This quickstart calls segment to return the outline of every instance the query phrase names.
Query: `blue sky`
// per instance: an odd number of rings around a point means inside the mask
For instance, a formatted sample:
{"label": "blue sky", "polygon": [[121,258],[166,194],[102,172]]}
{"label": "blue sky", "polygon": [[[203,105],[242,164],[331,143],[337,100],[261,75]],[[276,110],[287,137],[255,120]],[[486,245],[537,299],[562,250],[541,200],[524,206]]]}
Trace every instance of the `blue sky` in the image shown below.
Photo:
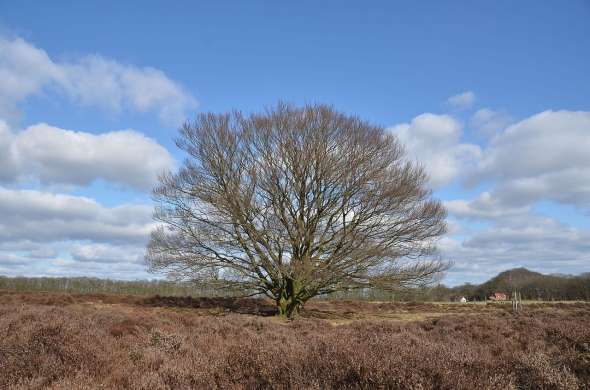
{"label": "blue sky", "polygon": [[[294,103],[323,102],[389,128],[408,146],[409,154],[425,164],[437,194],[449,207],[450,233],[441,241],[441,252],[456,263],[445,283],[480,282],[504,269],[523,265],[542,272],[590,272],[590,175],[590,111],[590,50],[590,3],[584,1],[554,2],[411,2],[300,2],[282,5],[275,2],[127,2],[18,2],[0,2],[0,118],[4,126],[0,137],[0,207],[8,216],[0,225],[0,275],[87,275],[129,279],[146,277],[140,257],[151,224],[149,190],[158,169],[174,167],[182,158],[172,143],[179,123],[198,112],[234,110],[256,111],[281,99]],[[31,225],[45,229],[37,235]],[[74,144],[85,153],[73,153]]]}

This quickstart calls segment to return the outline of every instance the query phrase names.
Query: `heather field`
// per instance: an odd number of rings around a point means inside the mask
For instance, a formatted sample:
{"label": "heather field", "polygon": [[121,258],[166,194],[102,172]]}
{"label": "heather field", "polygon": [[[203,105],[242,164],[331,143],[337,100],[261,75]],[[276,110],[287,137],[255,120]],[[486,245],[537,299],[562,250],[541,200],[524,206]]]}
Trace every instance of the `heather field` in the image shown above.
{"label": "heather field", "polygon": [[275,317],[271,303],[252,299],[220,299],[92,294],[31,293],[0,291],[0,389],[183,389],[198,388],[243,389],[276,388],[286,389],[363,388],[422,389],[564,389],[589,388],[590,379],[590,303],[528,303],[520,314],[512,314],[508,304],[424,304],[347,301],[310,301],[297,320],[286,322]]}

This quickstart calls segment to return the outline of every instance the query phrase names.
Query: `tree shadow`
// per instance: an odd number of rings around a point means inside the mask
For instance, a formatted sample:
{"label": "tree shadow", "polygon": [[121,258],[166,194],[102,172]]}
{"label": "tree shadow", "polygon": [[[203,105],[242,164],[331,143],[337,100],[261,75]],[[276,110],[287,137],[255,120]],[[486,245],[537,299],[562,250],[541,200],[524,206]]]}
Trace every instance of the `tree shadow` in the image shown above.
{"label": "tree shadow", "polygon": [[340,319],[355,319],[355,313],[349,312],[340,312],[331,310],[309,309],[303,308],[300,313],[301,317],[313,319],[335,320]]}
{"label": "tree shadow", "polygon": [[156,295],[144,299],[142,304],[146,306],[159,307],[193,308],[206,309],[222,309],[229,312],[241,314],[245,314],[263,316],[273,316],[278,313],[277,308],[270,301],[262,299],[250,298],[220,297],[194,297],[188,296],[184,297],[176,296],[162,296]]}

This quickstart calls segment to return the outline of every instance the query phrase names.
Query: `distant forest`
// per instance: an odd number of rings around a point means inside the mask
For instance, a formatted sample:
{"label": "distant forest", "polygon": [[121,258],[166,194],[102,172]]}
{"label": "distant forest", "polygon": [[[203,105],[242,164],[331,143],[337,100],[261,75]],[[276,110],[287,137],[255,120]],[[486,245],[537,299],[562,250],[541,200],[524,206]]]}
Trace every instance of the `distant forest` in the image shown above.
{"label": "distant forest", "polygon": [[[518,268],[503,272],[481,285],[467,284],[454,287],[439,285],[433,287],[392,292],[373,290],[362,290],[335,293],[323,298],[342,299],[357,299],[393,301],[449,301],[464,297],[471,301],[482,301],[495,292],[502,292],[509,296],[514,291],[519,291],[525,300],[590,300],[590,272],[575,276],[563,275],[547,275],[531,271],[524,268]],[[166,280],[153,280],[125,281],[83,277],[10,277],[0,276],[0,289],[23,291],[61,291],[75,293],[102,293],[174,296],[220,296],[219,292],[199,286],[189,282],[177,282]],[[241,291],[225,292],[225,295],[241,295]]]}
{"label": "distant forest", "polygon": [[454,296],[463,296],[470,300],[484,300],[495,292],[504,292],[509,297],[514,290],[521,293],[522,299],[529,300],[590,300],[590,273],[584,273],[576,276],[566,275],[547,275],[531,271],[524,268],[515,268],[501,273],[484,283],[479,285],[466,284],[452,288],[440,286],[434,288],[428,293],[440,300],[450,299]]}

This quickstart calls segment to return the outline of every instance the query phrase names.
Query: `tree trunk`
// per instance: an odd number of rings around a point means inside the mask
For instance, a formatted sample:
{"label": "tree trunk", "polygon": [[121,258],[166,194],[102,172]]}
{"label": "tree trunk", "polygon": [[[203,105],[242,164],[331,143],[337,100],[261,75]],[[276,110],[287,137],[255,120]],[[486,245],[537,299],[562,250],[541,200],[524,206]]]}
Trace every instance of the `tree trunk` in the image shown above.
{"label": "tree trunk", "polygon": [[301,282],[291,277],[285,277],[283,283],[276,301],[279,316],[291,319],[295,317],[298,314],[299,310],[306,300],[304,292],[304,289]]}

